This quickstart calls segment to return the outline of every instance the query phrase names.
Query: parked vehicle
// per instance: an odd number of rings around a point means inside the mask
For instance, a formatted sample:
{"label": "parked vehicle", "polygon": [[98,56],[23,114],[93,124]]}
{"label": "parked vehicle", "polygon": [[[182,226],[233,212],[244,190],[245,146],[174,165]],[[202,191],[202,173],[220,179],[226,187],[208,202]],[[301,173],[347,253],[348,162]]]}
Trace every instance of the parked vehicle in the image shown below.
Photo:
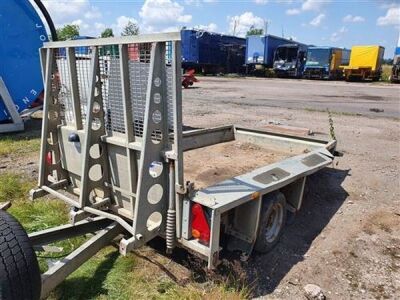
{"label": "parked vehicle", "polygon": [[190,86],[194,86],[192,85],[196,82],[198,82],[198,80],[195,76],[195,71],[196,70],[193,69],[189,70],[185,73],[182,76],[182,85],[184,88],[188,88]]}
{"label": "parked vehicle", "polygon": [[245,63],[248,68],[248,72],[251,72],[259,68],[260,65],[266,68],[272,68],[274,61],[274,53],[278,46],[286,44],[296,44],[295,41],[267,34],[268,35],[251,35],[246,38],[246,59]]}
{"label": "parked vehicle", "polygon": [[366,45],[364,46],[353,46],[351,50],[350,61],[349,65],[344,67],[344,73],[346,81],[357,80],[364,80],[369,79],[375,81],[379,80],[381,75],[382,69],[381,69],[385,48],[381,46],[377,45]]}
{"label": "parked vehicle", "polygon": [[400,33],[399,36],[397,47],[396,46],[394,56],[390,79],[392,83],[400,83]]}
{"label": "parked vehicle", "polygon": [[[0,289],[0,299],[33,299],[44,298],[68,276],[109,243],[119,243],[119,252],[124,255],[144,245],[156,237],[166,238],[166,252],[171,253],[176,246],[185,248],[208,262],[208,268],[213,269],[219,264],[221,251],[239,251],[246,260],[254,250],[267,253],[277,244],[285,226],[287,213],[295,213],[302,207],[303,193],[307,177],[332,163],[337,140],[323,140],[231,126],[183,131],[182,114],[181,58],[179,54],[181,36],[179,32],[121,38],[82,40],[46,43],[41,52],[45,92],[38,186],[29,193],[34,200],[49,194],[70,206],[70,224],[54,227],[27,235],[19,223],[6,212],[0,212],[0,222],[7,232],[0,242],[0,257],[9,257],[2,262],[0,285],[9,289]],[[255,144],[254,151],[280,151],[285,158],[243,174],[236,174],[221,182],[215,182],[196,190],[194,183],[185,182],[191,159],[183,159],[184,152],[231,141]],[[65,257],[54,263],[41,275],[34,250],[45,251],[45,245],[89,233],[93,233],[84,243]],[[73,49],[84,45],[92,48],[87,76],[79,72],[67,74],[56,69],[58,57],[54,55],[60,48],[68,47],[70,58],[66,62],[69,70],[75,70],[80,59]],[[128,44],[151,44],[150,62],[129,62]],[[99,49],[106,45],[118,45],[119,55],[106,58],[99,55]],[[172,61],[170,65],[165,63],[166,43],[173,43]],[[54,87],[65,81],[67,77],[70,94]],[[238,165],[237,158],[233,155],[232,164]],[[104,58],[110,61],[109,65],[104,66]]]}
{"label": "parked vehicle", "polygon": [[182,48],[182,65],[184,69],[194,69],[198,72],[206,73],[239,73],[243,67],[245,52],[246,40],[242,38],[209,32],[201,30],[181,30]]}
{"label": "parked vehicle", "polygon": [[395,55],[393,61],[393,65],[392,67],[390,79],[392,83],[400,83],[400,55]]}
{"label": "parked vehicle", "polygon": [[295,44],[286,44],[278,46],[275,52],[274,57],[274,61],[273,68],[275,73],[277,77],[293,77],[298,78],[302,76],[304,69],[306,61],[307,45],[297,43]]}
{"label": "parked vehicle", "polygon": [[327,47],[309,47],[307,51],[307,58],[304,70],[303,77],[310,79],[339,79],[343,78],[343,66],[348,65],[350,58],[350,50],[341,48]]}

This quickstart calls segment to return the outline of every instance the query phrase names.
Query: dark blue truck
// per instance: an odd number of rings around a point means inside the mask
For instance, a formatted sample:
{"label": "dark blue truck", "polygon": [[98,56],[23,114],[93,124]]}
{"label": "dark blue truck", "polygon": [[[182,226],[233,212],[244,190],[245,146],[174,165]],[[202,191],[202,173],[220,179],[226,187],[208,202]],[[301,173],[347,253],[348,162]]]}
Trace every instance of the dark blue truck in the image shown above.
{"label": "dark blue truck", "polygon": [[286,44],[295,44],[295,41],[267,34],[268,35],[251,35],[246,38],[246,60],[245,62],[247,67],[250,72],[253,70],[258,68],[258,66],[262,66],[266,68],[272,68],[274,60],[274,53],[278,46]]}
{"label": "dark blue truck", "polygon": [[306,58],[307,50],[308,46],[304,44],[298,43],[292,43],[288,44],[279,45],[275,51],[273,67],[276,77],[290,77],[299,78],[302,76],[306,62]]}
{"label": "dark blue truck", "polygon": [[313,79],[343,79],[343,71],[342,66],[349,64],[350,56],[350,50],[341,48],[329,47],[309,47],[307,53],[307,59],[303,75],[304,78]]}
{"label": "dark blue truck", "polygon": [[182,65],[184,69],[188,69],[192,68],[199,72],[205,73],[240,73],[243,67],[246,44],[246,39],[232,36],[209,32],[201,30],[186,29],[181,31],[182,55]]}

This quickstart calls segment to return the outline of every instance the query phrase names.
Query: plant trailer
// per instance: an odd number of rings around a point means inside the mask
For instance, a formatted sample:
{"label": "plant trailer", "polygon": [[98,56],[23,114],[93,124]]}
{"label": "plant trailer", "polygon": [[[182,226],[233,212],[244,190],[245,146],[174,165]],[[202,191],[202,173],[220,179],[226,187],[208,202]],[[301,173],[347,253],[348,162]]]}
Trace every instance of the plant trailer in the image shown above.
{"label": "plant trailer", "polygon": [[[246,259],[253,251],[264,252],[271,250],[282,234],[287,213],[293,213],[301,208],[306,177],[329,165],[333,161],[336,142],[274,133],[231,125],[205,129],[182,131],[181,38],[180,32],[111,38],[49,42],[40,50],[45,92],[38,187],[30,192],[33,200],[49,194],[71,207],[69,224],[33,233],[28,235],[14,218],[5,211],[0,211],[0,225],[9,228],[7,236],[2,235],[0,256],[11,256],[2,272],[0,296],[4,299],[27,298],[44,298],[70,274],[110,242],[117,240],[120,252],[123,256],[158,236],[165,238],[167,254],[177,246],[187,249],[205,260],[210,269],[217,267],[223,251],[240,251]],[[193,183],[185,181],[183,152],[233,141],[255,144],[262,148],[291,153],[290,157],[196,190]],[[44,245],[87,233],[93,233],[91,237],[73,252],[53,265],[43,274],[39,273],[35,252],[43,250]],[[130,59],[128,53],[129,45],[146,46],[150,52],[141,52],[139,59]],[[90,59],[80,60],[76,53],[76,47],[91,47]],[[111,46],[118,47],[118,55],[100,49]],[[172,63],[166,64],[165,55],[171,49]],[[19,261],[22,252],[29,260]],[[237,164],[233,156],[231,164]]]}

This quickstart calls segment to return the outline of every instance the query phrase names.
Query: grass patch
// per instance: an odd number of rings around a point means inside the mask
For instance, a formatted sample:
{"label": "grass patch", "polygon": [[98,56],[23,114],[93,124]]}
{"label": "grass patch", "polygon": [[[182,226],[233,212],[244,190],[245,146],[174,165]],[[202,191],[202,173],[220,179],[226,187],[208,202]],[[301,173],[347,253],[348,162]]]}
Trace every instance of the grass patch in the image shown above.
{"label": "grass patch", "polygon": [[8,136],[4,136],[0,137],[0,157],[11,154],[15,154],[20,155],[39,151],[40,147],[40,138],[25,138],[15,135]]}
{"label": "grass patch", "polygon": [[[156,265],[139,257],[132,253],[125,257],[120,256],[118,249],[109,245],[86,262],[53,291],[48,299],[160,299],[243,299],[249,297],[245,289],[236,288],[230,284],[221,283],[217,284],[209,282],[202,284],[191,282],[183,285],[175,281]],[[13,173],[2,173],[0,177],[0,197],[2,201],[9,200],[13,203],[9,210],[22,224],[28,232],[36,231],[67,223],[68,219],[68,208],[63,202],[46,198],[33,201],[28,201],[28,192],[36,183],[27,179],[22,175]],[[61,253],[38,253],[39,263],[42,273],[48,269],[47,262],[55,260],[70,253],[85,241],[84,236],[52,244],[63,249]],[[166,258],[163,264],[167,264],[170,260]]]}
{"label": "grass patch", "polygon": [[184,286],[178,284],[173,281],[163,272],[155,266],[143,260],[138,258],[133,254],[123,257],[119,255],[118,250],[110,245],[95,256],[65,280],[51,295],[49,299],[148,299],[244,299],[245,295],[225,287],[225,285],[205,287],[193,283],[189,283]]}
{"label": "grass patch", "polygon": [[67,209],[66,205],[62,202],[49,199],[44,199],[36,201],[30,201],[28,198],[29,190],[35,186],[35,182],[28,180],[22,175],[14,173],[4,173],[0,175],[0,201],[11,201],[12,205],[9,211],[12,214],[20,221],[28,232],[31,232],[44,229],[68,222]]}
{"label": "grass patch", "polygon": [[390,82],[390,78],[392,70],[392,65],[385,65],[387,64],[383,65],[382,66],[381,81],[388,82]]}
{"label": "grass patch", "polygon": [[[68,208],[63,202],[52,199],[45,198],[40,200],[30,201],[28,198],[29,190],[35,186],[35,182],[29,181],[20,174],[10,173],[5,173],[0,176],[0,201],[12,201],[12,206],[8,211],[22,224],[28,233],[37,231],[64,224],[68,222]],[[79,237],[52,244],[63,249],[60,253],[51,253],[41,252],[38,256],[39,265],[42,272],[47,271],[47,260],[57,257],[64,256],[71,252],[76,248],[84,241],[84,237]]]}
{"label": "grass patch", "polygon": [[[364,116],[360,113],[345,112],[329,111],[332,115],[336,115],[351,116]],[[327,112],[327,110],[321,109],[309,108],[307,107],[303,110],[310,112]]]}

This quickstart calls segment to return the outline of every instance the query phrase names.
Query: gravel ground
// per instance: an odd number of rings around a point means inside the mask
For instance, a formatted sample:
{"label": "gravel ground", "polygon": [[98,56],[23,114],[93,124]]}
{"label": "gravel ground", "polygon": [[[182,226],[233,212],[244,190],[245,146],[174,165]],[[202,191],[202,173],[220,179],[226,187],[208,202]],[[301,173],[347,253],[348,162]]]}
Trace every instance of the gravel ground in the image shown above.
{"label": "gravel ground", "polygon": [[[297,299],[303,297],[303,287],[307,284],[315,284],[321,287],[326,297],[332,299],[343,299],[400,298],[400,181],[399,177],[400,155],[400,123],[398,118],[400,109],[400,86],[377,85],[373,84],[292,80],[201,78],[195,88],[183,90],[184,121],[186,125],[206,127],[233,123],[249,127],[262,128],[271,123],[309,128],[318,135],[326,136],[329,132],[328,114],[317,110],[329,108],[334,111],[333,120],[339,149],[345,155],[336,159],[333,165],[308,178],[302,210],[291,225],[287,227],[281,241],[272,253],[264,255],[255,255],[246,265],[246,273],[252,283],[254,297],[264,298]],[[384,108],[385,113],[373,113],[368,110],[373,107]],[[253,158],[248,157],[250,165]]]}

